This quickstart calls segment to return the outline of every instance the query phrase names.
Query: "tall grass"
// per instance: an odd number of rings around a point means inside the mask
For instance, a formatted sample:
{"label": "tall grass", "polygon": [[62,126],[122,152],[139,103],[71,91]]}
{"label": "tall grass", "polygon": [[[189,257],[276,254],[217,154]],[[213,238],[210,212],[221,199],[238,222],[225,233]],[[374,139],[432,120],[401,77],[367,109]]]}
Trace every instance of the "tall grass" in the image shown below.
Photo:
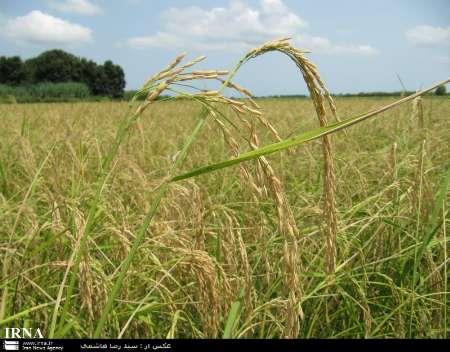
{"label": "tall grass", "polygon": [[[203,57],[183,64],[184,55],[178,56],[169,66],[149,79],[135,97],[147,97],[136,107],[133,103],[114,134],[111,129],[124,107],[115,103],[105,107],[104,118],[90,105],[81,106],[81,120],[61,120],[61,114],[49,114],[46,134],[53,130],[55,146],[49,150],[38,168],[31,145],[41,140],[32,114],[20,121],[20,139],[12,139],[18,122],[12,118],[22,107],[12,105],[3,115],[9,124],[2,143],[2,220],[10,237],[4,251],[0,325],[21,318],[45,323],[49,336],[233,337],[388,336],[445,336],[447,330],[446,255],[446,237],[437,237],[445,228],[446,175],[437,192],[431,180],[441,180],[443,162],[449,154],[442,148],[443,130],[429,130],[426,144],[417,152],[415,138],[424,134],[389,128],[389,121],[359,123],[424,94],[424,91],[357,116],[354,105],[346,108],[348,119],[328,124],[325,102],[332,117],[336,108],[314,66],[296,49],[283,40],[270,42],[247,53],[231,72],[191,70]],[[310,106],[304,101],[265,101],[262,107],[254,101],[248,91],[231,80],[244,63],[269,51],[279,51],[291,57],[298,66],[309,88],[321,127],[313,129]],[[391,160],[389,177],[380,179],[379,150],[385,141],[398,144],[393,158],[390,146],[385,154]],[[335,132],[357,124],[348,135],[334,139],[339,158],[332,158],[330,141],[326,137]],[[191,90],[196,81],[207,79],[218,83],[216,91]],[[307,119],[268,119],[265,111],[286,111],[286,117],[302,115]],[[244,100],[229,99],[222,94],[227,87],[244,96]],[[361,139],[369,152],[367,159],[353,152]],[[226,151],[231,159],[197,168]],[[21,184],[28,182],[26,175],[35,175],[30,184],[31,193],[21,194]],[[293,151],[296,157],[278,152],[305,143],[303,151]],[[322,138],[322,154],[306,142]],[[437,124],[447,126],[438,111],[433,111]],[[441,151],[431,156],[424,151],[426,147]],[[166,138],[161,141],[159,125],[164,126]],[[157,100],[167,90],[174,96]],[[204,174],[223,169],[213,178]],[[293,133],[298,136],[286,139],[281,136]],[[238,164],[238,175],[229,168]],[[284,109],[274,109],[275,104],[284,104]],[[374,137],[367,142],[368,128]],[[348,157],[351,167],[342,167]],[[202,109],[195,120],[196,106]],[[192,86],[189,92],[181,90],[187,85]],[[19,266],[18,275],[11,268]],[[40,110],[30,105],[31,112]]]}
{"label": "tall grass", "polygon": [[27,103],[42,102],[61,102],[81,100],[88,98],[90,95],[90,90],[84,83],[69,82],[67,83],[43,83],[32,85],[12,87],[12,86],[0,85],[0,101],[9,102]]}

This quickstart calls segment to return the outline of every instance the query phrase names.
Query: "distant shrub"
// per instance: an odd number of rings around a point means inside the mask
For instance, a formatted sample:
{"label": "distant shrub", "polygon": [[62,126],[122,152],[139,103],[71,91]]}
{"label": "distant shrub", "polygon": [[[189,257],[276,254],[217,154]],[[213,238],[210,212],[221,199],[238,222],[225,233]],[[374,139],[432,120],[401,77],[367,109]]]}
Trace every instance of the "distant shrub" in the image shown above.
{"label": "distant shrub", "polygon": [[16,98],[12,95],[0,95],[0,104],[13,104],[17,103],[17,102]]}
{"label": "distant shrub", "polygon": [[446,86],[444,85],[439,86],[435,91],[435,94],[439,96],[442,96],[446,94]]}
{"label": "distant shrub", "polygon": [[137,92],[137,90],[128,90],[124,92],[124,94],[123,99],[127,101],[130,101],[134,96]]}
{"label": "distant shrub", "polygon": [[22,60],[19,56],[7,57],[2,56],[0,59],[0,84],[14,85],[18,85],[26,83],[27,78],[27,72],[24,64]]}
{"label": "distant shrub", "polygon": [[83,100],[90,97],[90,91],[87,85],[81,83],[70,82],[66,83],[43,83],[32,85],[16,86],[0,85],[0,102],[10,102],[12,97],[19,103],[48,102],[58,102]]}
{"label": "distant shrub", "polygon": [[349,97],[396,97],[404,95],[406,96],[416,93],[413,91],[399,91],[389,92],[379,91],[375,91],[373,92],[369,92],[349,93],[337,94],[334,96]]}

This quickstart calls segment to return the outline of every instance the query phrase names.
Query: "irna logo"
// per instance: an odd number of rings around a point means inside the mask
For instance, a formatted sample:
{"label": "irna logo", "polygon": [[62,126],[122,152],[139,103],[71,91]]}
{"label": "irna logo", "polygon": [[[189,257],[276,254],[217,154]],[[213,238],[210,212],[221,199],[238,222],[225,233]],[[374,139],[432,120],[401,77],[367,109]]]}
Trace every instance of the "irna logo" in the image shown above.
{"label": "irna logo", "polygon": [[7,339],[32,339],[43,338],[43,335],[39,328],[35,329],[31,328],[5,328],[4,333],[5,331],[4,338]]}

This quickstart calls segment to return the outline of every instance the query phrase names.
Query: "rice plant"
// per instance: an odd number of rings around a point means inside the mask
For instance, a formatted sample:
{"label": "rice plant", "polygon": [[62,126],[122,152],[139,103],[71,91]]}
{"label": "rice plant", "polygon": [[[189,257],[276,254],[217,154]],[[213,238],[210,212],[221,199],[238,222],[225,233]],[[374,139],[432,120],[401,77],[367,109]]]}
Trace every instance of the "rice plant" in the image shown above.
{"label": "rice plant", "polygon": [[[0,325],[16,322],[44,325],[49,337],[420,337],[447,337],[448,325],[446,203],[450,171],[447,151],[448,101],[442,98],[429,114],[434,118],[424,121],[428,98],[419,97],[449,80],[419,92],[374,108],[371,99],[363,104],[334,101],[316,69],[304,52],[291,46],[286,38],[263,44],[244,55],[232,70],[196,70],[194,66],[206,59],[202,56],[186,62],[184,53],[146,81],[131,103],[107,103],[101,108],[96,104],[64,105],[45,111],[43,106],[4,105],[1,112],[6,126],[0,134],[2,140],[0,162],[2,262]],[[254,58],[273,51],[287,55],[299,69],[313,102],[258,102],[247,89],[233,81],[237,72]],[[383,113],[394,115],[393,108],[414,100],[413,120],[373,119]],[[206,80],[217,86],[209,91],[197,88]],[[365,155],[353,152],[362,145],[368,149]],[[312,117],[315,112],[320,126],[315,128]],[[273,117],[274,111],[286,112],[286,116]],[[321,151],[311,142],[320,138]],[[225,161],[211,162],[227,154]],[[331,135],[353,126],[344,134]],[[69,113],[80,118],[63,118]],[[361,114],[361,106],[370,110]]]}

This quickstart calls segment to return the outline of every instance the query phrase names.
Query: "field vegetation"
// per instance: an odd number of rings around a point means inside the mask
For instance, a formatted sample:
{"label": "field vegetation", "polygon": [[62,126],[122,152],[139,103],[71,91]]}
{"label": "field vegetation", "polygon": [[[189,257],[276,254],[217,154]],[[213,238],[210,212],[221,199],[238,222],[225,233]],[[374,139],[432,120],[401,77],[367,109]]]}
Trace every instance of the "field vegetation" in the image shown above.
{"label": "field vegetation", "polygon": [[[0,253],[2,273],[0,283],[0,326],[34,326],[50,337],[196,337],[268,338],[291,337],[428,337],[447,338],[449,329],[448,258],[448,187],[450,180],[450,104],[447,96],[423,96],[396,104],[395,98],[338,97],[333,101],[313,64],[299,51],[283,40],[266,44],[248,53],[231,73],[220,71],[187,71],[203,57],[180,66],[184,56],[178,57],[171,65],[147,81],[137,95],[147,97],[141,102],[116,102],[0,105]],[[239,66],[268,51],[280,51],[297,63],[313,99],[293,98],[251,100],[248,90],[230,82]],[[209,78],[220,83],[217,91],[183,91],[185,84]],[[221,93],[227,88],[244,96],[242,100],[229,99]],[[155,101],[158,96],[168,91],[175,95]]]}

